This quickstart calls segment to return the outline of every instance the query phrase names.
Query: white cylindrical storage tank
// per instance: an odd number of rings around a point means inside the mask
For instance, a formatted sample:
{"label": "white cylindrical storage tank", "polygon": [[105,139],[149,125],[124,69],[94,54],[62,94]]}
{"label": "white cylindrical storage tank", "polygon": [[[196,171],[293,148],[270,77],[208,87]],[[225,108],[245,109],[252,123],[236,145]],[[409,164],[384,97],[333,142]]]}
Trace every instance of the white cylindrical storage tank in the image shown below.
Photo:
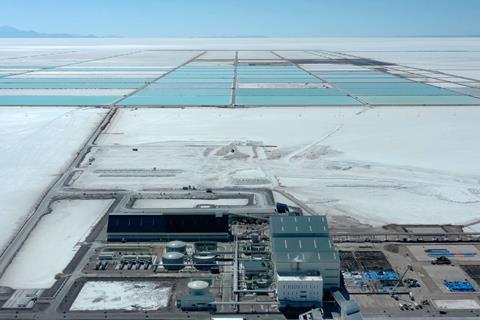
{"label": "white cylindrical storage tank", "polygon": [[184,254],[179,252],[166,252],[162,257],[162,264],[165,269],[170,270],[179,270],[184,268],[185,267],[184,262]]}
{"label": "white cylindrical storage tank", "polygon": [[193,255],[193,260],[195,268],[203,270],[208,270],[212,268],[212,267],[216,265],[216,256],[214,255]]}
{"label": "white cylindrical storage tank", "polygon": [[166,244],[166,251],[169,252],[178,252],[185,253],[186,251],[187,244],[185,242],[176,240],[175,241],[171,241]]}
{"label": "white cylindrical storage tank", "polygon": [[202,295],[206,293],[209,286],[209,283],[205,281],[197,280],[195,281],[193,281],[189,282],[187,286],[188,286],[189,290],[192,295]]}

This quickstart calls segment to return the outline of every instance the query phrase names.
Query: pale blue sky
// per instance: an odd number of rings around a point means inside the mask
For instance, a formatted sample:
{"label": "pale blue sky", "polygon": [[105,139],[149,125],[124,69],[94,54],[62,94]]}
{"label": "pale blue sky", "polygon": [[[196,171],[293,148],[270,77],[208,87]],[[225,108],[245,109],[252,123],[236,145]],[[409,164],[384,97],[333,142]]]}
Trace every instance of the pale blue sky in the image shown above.
{"label": "pale blue sky", "polygon": [[42,32],[151,37],[243,36],[305,37],[314,36],[418,36],[429,35],[433,36],[480,35],[480,24],[477,19],[480,12],[480,0],[0,0],[0,25],[7,25]]}

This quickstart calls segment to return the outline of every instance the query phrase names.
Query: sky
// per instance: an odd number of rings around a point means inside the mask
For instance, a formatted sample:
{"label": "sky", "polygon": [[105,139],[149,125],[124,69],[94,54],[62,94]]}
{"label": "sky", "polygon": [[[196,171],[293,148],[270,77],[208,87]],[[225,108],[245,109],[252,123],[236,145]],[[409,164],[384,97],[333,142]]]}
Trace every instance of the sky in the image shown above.
{"label": "sky", "polygon": [[276,37],[329,37],[384,36],[463,36],[480,35],[480,24],[477,19],[480,8],[480,0],[0,0],[0,25],[6,25],[25,30],[53,33],[92,34],[101,36],[112,35],[126,37],[229,37],[257,36]]}

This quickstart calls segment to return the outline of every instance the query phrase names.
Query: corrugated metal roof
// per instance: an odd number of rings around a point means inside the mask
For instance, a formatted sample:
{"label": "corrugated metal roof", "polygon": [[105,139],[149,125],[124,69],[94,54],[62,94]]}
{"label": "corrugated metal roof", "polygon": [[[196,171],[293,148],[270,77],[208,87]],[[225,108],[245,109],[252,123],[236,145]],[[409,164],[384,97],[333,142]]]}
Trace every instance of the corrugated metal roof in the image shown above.
{"label": "corrugated metal roof", "polygon": [[339,258],[333,243],[329,235],[327,220],[325,216],[273,216],[270,221],[270,225],[272,236],[271,243],[274,262],[338,262]]}
{"label": "corrugated metal roof", "polygon": [[325,216],[272,216],[270,222],[270,228],[272,237],[328,237],[329,233],[327,220]]}
{"label": "corrugated metal roof", "polygon": [[295,238],[285,237],[272,238],[272,250],[276,252],[287,252],[310,251],[315,251],[319,252],[330,251],[335,249],[333,243],[329,237],[311,237],[305,238],[297,237]]}
{"label": "corrugated metal roof", "polygon": [[297,262],[301,263],[306,262],[306,263],[317,262],[321,262],[325,263],[330,262],[337,262],[339,258],[337,252],[333,250],[331,251],[317,252],[313,251],[295,252],[275,252],[273,256],[274,263],[285,262]]}

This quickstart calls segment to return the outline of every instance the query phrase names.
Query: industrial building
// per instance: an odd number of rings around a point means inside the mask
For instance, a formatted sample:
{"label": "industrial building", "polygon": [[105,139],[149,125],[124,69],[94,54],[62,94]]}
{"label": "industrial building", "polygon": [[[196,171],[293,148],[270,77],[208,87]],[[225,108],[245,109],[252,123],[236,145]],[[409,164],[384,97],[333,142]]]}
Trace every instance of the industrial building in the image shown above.
{"label": "industrial building", "polygon": [[282,300],[286,300],[294,302],[300,302],[311,301],[315,302],[314,305],[317,304],[316,301],[323,301],[323,278],[320,276],[282,276],[277,274],[276,278],[277,282],[277,296]]}
{"label": "industrial building", "polygon": [[272,258],[275,268],[277,284],[277,298],[281,307],[322,306],[324,291],[340,287],[340,258],[329,235],[327,220],[325,216],[271,216],[270,226],[272,253]]}
{"label": "industrial building", "polygon": [[133,241],[137,242],[146,241],[168,241],[172,240],[195,241],[209,240],[220,241],[228,241],[231,237],[228,214],[221,212],[213,212],[204,211],[193,213],[171,213],[167,214],[159,213],[144,213],[140,214],[124,213],[113,213],[108,216],[107,237],[108,241],[119,241],[126,242]]}
{"label": "industrial building", "polygon": [[215,310],[215,306],[216,305],[212,304],[216,298],[210,293],[208,291],[210,284],[209,282],[201,280],[195,280],[188,283],[189,293],[178,298],[176,302],[177,307],[184,311]]}

